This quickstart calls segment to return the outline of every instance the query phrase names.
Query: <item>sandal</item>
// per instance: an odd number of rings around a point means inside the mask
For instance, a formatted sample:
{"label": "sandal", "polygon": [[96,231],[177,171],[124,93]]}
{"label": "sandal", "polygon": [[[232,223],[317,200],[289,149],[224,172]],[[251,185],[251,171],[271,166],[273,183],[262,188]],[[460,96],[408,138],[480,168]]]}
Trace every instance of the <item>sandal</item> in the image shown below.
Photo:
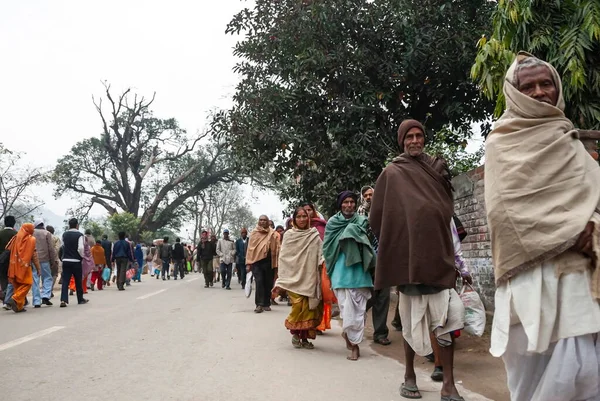
{"label": "sandal", "polygon": [[314,344],[306,340],[303,340],[301,344],[301,347],[307,349],[314,349]]}
{"label": "sandal", "polygon": [[391,341],[386,337],[384,338],[379,338],[374,340],[375,343],[385,346],[387,346],[391,344]]}
{"label": "sandal", "polygon": [[400,388],[400,395],[405,398],[410,399],[421,399],[422,397],[421,393],[416,385],[413,386],[407,385],[403,383]]}
{"label": "sandal", "polygon": [[302,348],[302,345],[300,340],[298,336],[296,335],[295,334],[292,338],[292,344],[294,347],[295,348]]}
{"label": "sandal", "polygon": [[448,395],[450,396],[441,396],[441,401],[465,401],[465,399],[464,398],[460,396],[456,397],[457,396]]}
{"label": "sandal", "polygon": [[442,382],[443,380],[443,368],[438,366],[436,366],[431,376],[431,379],[436,382]]}

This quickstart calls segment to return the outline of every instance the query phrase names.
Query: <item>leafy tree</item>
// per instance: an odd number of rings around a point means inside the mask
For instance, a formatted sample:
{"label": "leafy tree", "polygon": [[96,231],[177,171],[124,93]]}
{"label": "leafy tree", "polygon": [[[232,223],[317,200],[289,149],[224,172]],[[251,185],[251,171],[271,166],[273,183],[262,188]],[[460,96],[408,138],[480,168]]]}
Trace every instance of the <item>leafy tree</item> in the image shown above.
{"label": "leafy tree", "polygon": [[80,225],[86,229],[90,229],[95,239],[101,239],[103,235],[107,235],[111,238],[115,238],[117,236],[111,237],[112,229],[107,219],[105,218],[95,219],[97,218],[88,218],[82,222]]}
{"label": "leafy tree", "polygon": [[140,223],[139,219],[131,213],[125,212],[115,213],[108,218],[108,223],[114,236],[117,237],[119,232],[125,232],[131,238],[138,238],[138,231]]}
{"label": "leafy tree", "polygon": [[220,182],[230,182],[240,178],[234,174],[234,162],[222,144],[206,141],[209,137],[207,133],[190,136],[180,127],[175,119],[161,119],[154,117],[150,109],[154,100],[131,94],[129,89],[116,98],[112,93],[109,86],[105,84],[105,95],[108,100],[108,114],[103,106],[103,99],[94,102],[102,123],[102,134],[79,142],[73,146],[69,154],[60,159],[54,171],[55,195],[76,194],[81,201],[75,216],[85,216],[95,203],[104,207],[110,215],[126,212],[139,219],[139,226],[134,232],[154,231],[166,226],[176,228],[181,215],[181,207],[190,197]]}
{"label": "leafy tree", "polygon": [[40,207],[45,203],[33,192],[32,187],[47,181],[47,172],[38,167],[33,167],[24,163],[25,154],[9,150],[0,143],[0,221],[6,216],[12,214],[18,220],[23,218],[30,219]]}
{"label": "leafy tree", "polygon": [[485,37],[480,40],[475,64],[472,69],[472,75],[478,82],[487,98],[496,100],[495,115],[499,116],[504,110],[505,104],[502,89],[505,74],[518,51],[525,50],[553,64],[562,76],[564,95],[567,106],[566,114],[579,128],[592,129],[600,129],[600,0],[559,0],[553,1],[533,0],[499,0],[492,19],[493,33],[489,39]]}
{"label": "leafy tree", "polygon": [[[374,181],[391,155],[397,154],[396,131],[403,118],[410,117],[425,121],[433,134],[446,126],[470,136],[472,122],[482,122],[483,131],[489,130],[487,120],[493,104],[480,96],[478,89],[468,76],[476,51],[475,42],[486,32],[493,5],[485,0],[440,1],[426,0],[331,0],[327,1],[257,0],[254,7],[244,9],[231,20],[226,31],[232,34],[243,33],[246,37],[235,46],[234,55],[242,59],[234,69],[242,78],[236,89],[233,108],[214,119],[215,135],[227,142],[236,156],[255,171],[269,166],[278,181],[287,184],[278,186],[281,197],[286,200],[322,201],[323,205],[332,205],[336,192],[346,188],[357,190],[363,185]],[[448,137],[449,143],[462,142],[463,138]]]}

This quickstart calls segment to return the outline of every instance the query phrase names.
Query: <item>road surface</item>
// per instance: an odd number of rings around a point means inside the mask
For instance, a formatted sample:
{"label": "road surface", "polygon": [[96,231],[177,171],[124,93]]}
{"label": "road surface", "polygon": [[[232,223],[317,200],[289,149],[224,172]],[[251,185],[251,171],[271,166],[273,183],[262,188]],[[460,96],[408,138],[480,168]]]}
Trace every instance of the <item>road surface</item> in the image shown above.
{"label": "road surface", "polygon": [[[183,280],[162,282],[144,274],[142,283],[136,283],[119,293],[115,286],[87,294],[90,304],[77,305],[73,296],[68,308],[59,308],[57,289],[53,307],[29,308],[26,313],[15,314],[11,311],[0,310],[0,365],[2,369],[0,392],[2,400],[131,401],[173,400],[180,401],[242,400],[247,401],[324,401],[351,400],[402,401],[398,390],[404,372],[400,364],[373,351],[368,340],[361,345],[362,358],[357,362],[348,361],[338,321],[331,322],[334,329],[314,340],[315,350],[293,349],[290,336],[283,324],[289,310],[287,306],[275,306],[272,311],[257,315],[253,311],[253,297],[247,300],[235,277],[232,291],[224,291],[217,282],[215,288],[205,289],[200,274],[190,274]],[[419,383],[424,400],[439,400],[440,384],[431,382],[428,371],[420,371]],[[458,387],[467,401],[479,401],[488,399]]]}

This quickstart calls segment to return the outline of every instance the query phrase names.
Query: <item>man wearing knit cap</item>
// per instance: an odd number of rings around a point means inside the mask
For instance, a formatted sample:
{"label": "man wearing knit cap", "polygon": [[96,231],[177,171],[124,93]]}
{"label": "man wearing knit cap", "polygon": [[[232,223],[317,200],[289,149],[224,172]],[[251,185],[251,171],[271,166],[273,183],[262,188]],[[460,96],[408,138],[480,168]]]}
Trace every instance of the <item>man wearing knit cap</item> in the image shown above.
{"label": "man wearing knit cap", "polygon": [[[454,288],[456,279],[452,224],[454,206],[449,172],[443,159],[424,154],[425,130],[421,123],[415,120],[404,120],[398,129],[398,143],[404,152],[385,168],[377,180],[369,216],[372,229],[379,241],[375,278],[375,290],[395,286],[399,287],[399,309],[403,327],[404,347],[406,359],[406,371],[400,391],[404,398],[422,398],[417,386],[414,365],[415,353],[424,356],[432,353],[431,332],[439,346],[443,369],[443,385],[441,391],[442,400],[457,401],[462,400],[454,384],[453,369],[454,343],[453,333],[464,326],[464,307]],[[465,278],[470,282],[470,277],[466,271]]]}
{"label": "man wearing knit cap", "polygon": [[[43,219],[37,219],[34,223],[35,229],[33,235],[36,240],[36,250],[40,264],[41,270],[41,277],[38,277],[36,271],[33,272],[33,285],[32,289],[33,297],[33,303],[35,308],[39,308],[42,304],[52,306],[50,299],[52,295],[53,278],[52,273],[52,269],[56,264],[58,260],[54,244],[54,240],[52,234],[46,230]],[[40,280],[42,288],[40,292]]]}
{"label": "man wearing knit cap", "polygon": [[343,321],[343,336],[346,342],[346,346],[351,352],[347,359],[355,362],[360,356],[359,344],[363,341],[364,334],[365,318],[367,302],[370,298],[373,285],[371,273],[375,260],[374,252],[368,234],[368,220],[356,213],[357,195],[350,191],[344,191],[338,195],[337,205],[340,212],[333,216],[327,223],[324,236],[323,253],[328,274],[331,279],[331,286],[337,298],[340,309],[340,315]]}

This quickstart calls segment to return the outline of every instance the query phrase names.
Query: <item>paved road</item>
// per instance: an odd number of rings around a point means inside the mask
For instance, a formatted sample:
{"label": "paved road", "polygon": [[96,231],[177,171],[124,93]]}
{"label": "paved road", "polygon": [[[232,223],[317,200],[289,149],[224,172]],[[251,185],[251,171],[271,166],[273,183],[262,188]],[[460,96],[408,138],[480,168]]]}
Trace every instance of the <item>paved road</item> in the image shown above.
{"label": "paved road", "polygon": [[[2,400],[27,401],[61,400],[65,401],[126,400],[144,401],[159,400],[196,401],[224,400],[265,401],[297,400],[326,401],[349,400],[400,401],[398,389],[403,371],[399,362],[377,355],[367,341],[363,343],[361,361],[348,362],[339,327],[316,339],[314,350],[292,349],[291,337],[282,325],[289,308],[277,305],[272,312],[255,315],[253,301],[247,299],[236,283],[232,292],[216,287],[205,290],[199,274],[191,274],[184,280],[162,282],[143,275],[143,282],[118,292],[115,286],[88,294],[89,304],[79,306],[73,303],[67,308],[52,307],[32,308],[22,314],[0,311],[0,364],[2,371],[0,390]],[[424,400],[439,400],[440,385],[432,382],[424,371],[419,379]],[[487,400],[464,389],[463,394],[468,401]]]}

